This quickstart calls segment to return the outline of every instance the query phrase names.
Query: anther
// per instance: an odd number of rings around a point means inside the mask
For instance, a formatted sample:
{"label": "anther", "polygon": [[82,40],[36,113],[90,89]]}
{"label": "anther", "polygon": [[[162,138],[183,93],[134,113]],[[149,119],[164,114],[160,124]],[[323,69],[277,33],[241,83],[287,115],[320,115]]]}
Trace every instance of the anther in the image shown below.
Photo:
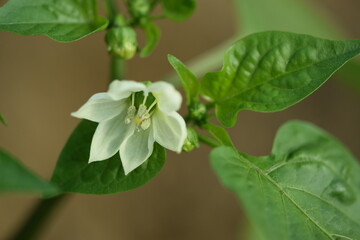
{"label": "anther", "polygon": [[136,111],[136,107],[134,106],[130,106],[128,109],[126,118],[125,119],[125,123],[128,124],[134,119]]}
{"label": "anther", "polygon": [[149,118],[147,118],[142,121],[140,126],[142,130],[144,130],[148,129],[151,123],[151,119]]}

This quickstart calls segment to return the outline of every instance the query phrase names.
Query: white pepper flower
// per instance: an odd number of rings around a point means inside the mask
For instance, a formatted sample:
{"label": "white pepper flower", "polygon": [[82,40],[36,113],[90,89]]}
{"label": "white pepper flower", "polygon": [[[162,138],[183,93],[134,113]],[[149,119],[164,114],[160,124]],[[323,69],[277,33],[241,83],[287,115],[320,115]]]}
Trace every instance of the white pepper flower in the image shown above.
{"label": "white pepper flower", "polygon": [[106,160],[119,152],[124,171],[126,175],[135,169],[150,157],[153,151],[153,146],[155,141],[165,148],[180,153],[187,134],[186,125],[184,120],[176,111],[180,109],[182,98],[180,94],[170,83],[160,81],[146,85],[138,82],[125,80],[114,80],[110,85],[108,91],[104,93],[98,93],[94,95],[77,111],[71,114],[74,117],[86,119],[99,123],[93,137],[91,145],[89,162]]}

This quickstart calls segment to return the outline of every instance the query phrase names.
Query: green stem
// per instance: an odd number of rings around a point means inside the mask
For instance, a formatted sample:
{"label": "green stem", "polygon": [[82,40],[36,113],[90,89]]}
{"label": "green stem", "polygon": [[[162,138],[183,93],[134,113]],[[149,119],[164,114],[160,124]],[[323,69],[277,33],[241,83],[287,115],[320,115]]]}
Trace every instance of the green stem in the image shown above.
{"label": "green stem", "polygon": [[118,80],[119,80],[123,79],[124,73],[124,60],[116,56],[112,55],[111,54],[110,65],[110,82],[117,79]]}
{"label": "green stem", "polygon": [[113,26],[115,18],[118,12],[118,8],[115,0],[106,0],[105,4],[106,8],[106,10],[109,20],[110,23],[108,27],[111,28]]}
{"label": "green stem", "polygon": [[217,147],[221,145],[214,139],[208,136],[201,134],[198,133],[198,137],[199,141],[211,147]]}
{"label": "green stem", "polygon": [[15,235],[8,239],[15,240],[25,240],[36,239],[44,225],[49,223],[49,218],[61,201],[65,199],[65,195],[61,195],[53,198],[40,200],[40,201]]}

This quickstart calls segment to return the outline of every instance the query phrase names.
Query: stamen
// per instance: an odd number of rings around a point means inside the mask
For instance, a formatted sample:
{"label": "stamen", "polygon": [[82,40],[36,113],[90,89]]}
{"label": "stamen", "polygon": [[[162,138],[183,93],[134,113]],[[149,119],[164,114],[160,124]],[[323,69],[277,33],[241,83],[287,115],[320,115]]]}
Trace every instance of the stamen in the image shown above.
{"label": "stamen", "polygon": [[132,96],[132,105],[130,106],[134,106],[135,100],[135,93],[133,91]]}
{"label": "stamen", "polygon": [[136,107],[134,106],[130,106],[128,109],[126,118],[125,119],[125,123],[128,124],[134,119],[136,111]]}
{"label": "stamen", "polygon": [[154,101],[150,106],[147,111],[148,114],[154,106],[155,106],[157,102],[156,99]]}
{"label": "stamen", "polygon": [[139,107],[137,114],[138,117],[141,118],[142,118],[142,117],[147,111],[146,106],[144,104],[140,104]]}
{"label": "stamen", "polygon": [[145,105],[148,95],[147,93],[146,96],[144,92],[144,96],[143,103],[141,104]]}
{"label": "stamen", "polygon": [[149,118],[147,118],[142,121],[140,126],[142,130],[145,130],[149,128],[151,123],[151,119]]}
{"label": "stamen", "polygon": [[135,104],[134,95],[135,95],[133,92],[132,97],[132,105],[128,109],[127,115],[125,119],[125,124],[129,124],[132,122],[134,122],[136,126],[136,130],[138,131],[145,130],[149,128],[151,124],[151,116],[153,112],[149,112],[153,109],[157,102],[156,100],[151,104],[149,108],[146,107],[146,102],[148,95],[144,93],[144,96],[143,103],[138,106],[138,110],[134,105]]}

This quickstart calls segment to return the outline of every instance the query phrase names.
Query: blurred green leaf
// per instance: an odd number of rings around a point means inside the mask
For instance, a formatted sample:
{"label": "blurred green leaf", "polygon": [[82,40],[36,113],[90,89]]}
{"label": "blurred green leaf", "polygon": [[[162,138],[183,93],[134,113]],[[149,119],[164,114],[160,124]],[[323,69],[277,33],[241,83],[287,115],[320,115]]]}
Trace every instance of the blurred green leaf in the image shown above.
{"label": "blurred green leaf", "polygon": [[243,154],[230,147],[219,147],[212,151],[211,160],[213,167],[223,184],[236,193],[243,205],[251,221],[267,240],[285,240],[360,239],[360,168],[358,163],[343,145],[323,131],[312,125],[304,122],[292,121],[282,126],[276,136],[271,155],[263,157],[254,157]]}
{"label": "blurred green leaf", "polygon": [[189,106],[194,103],[198,102],[198,98],[200,90],[200,83],[195,75],[188,69],[186,67],[180,60],[173,56],[169,54],[168,56],[168,60],[177,73],[186,94],[187,104]]}
{"label": "blurred green leaf", "polygon": [[92,163],[88,163],[91,141],[96,128],[98,124],[84,119],[73,132],[61,153],[52,178],[52,182],[56,183],[64,192],[70,192],[94,194],[109,194],[127,191],[142,186],[159,173],[165,162],[165,150],[159,145],[155,143],[153,152],[149,159],[139,167],[125,176],[120,159],[119,154],[115,154],[114,156],[107,160]]}
{"label": "blurred green leaf", "polygon": [[0,149],[0,193],[37,193],[43,195],[55,195],[58,191],[55,185],[49,182],[44,181],[29,170],[24,166],[16,159],[5,151]]}
{"label": "blurred green leaf", "polygon": [[0,112],[0,122],[3,123],[6,127],[7,125],[7,123],[5,119]]}
{"label": "blurred green leaf", "polygon": [[235,7],[239,20],[239,32],[245,35],[263,31],[286,31],[312,35],[315,36],[330,39],[342,39],[345,34],[340,30],[341,28],[336,24],[325,10],[318,7],[314,1],[310,2],[306,0],[235,0]]}
{"label": "blurred green leaf", "polygon": [[97,9],[96,0],[31,0],[9,0],[4,6],[0,8],[0,30],[7,31],[22,35],[45,35],[56,41],[63,42],[68,42],[77,40],[95,32],[105,29],[108,23],[107,19],[97,16]]}
{"label": "blurred green leaf", "polygon": [[264,32],[251,35],[238,41],[226,52],[222,69],[218,72],[206,74],[201,82],[203,94],[216,103],[216,116],[220,123],[227,127],[235,125],[237,113],[241,110],[251,110],[259,112],[273,112],[282,110],[300,101],[318,88],[337,70],[347,61],[360,53],[360,40],[334,41],[319,39],[312,36],[282,32]]}
{"label": "blurred green leaf", "polygon": [[146,57],[150,55],[153,51],[157,45],[160,37],[160,31],[158,27],[148,20],[142,19],[140,25],[141,28],[145,31],[146,37],[146,43],[144,47],[141,51],[140,53],[140,57]]}
{"label": "blurred green leaf", "polygon": [[164,12],[165,16],[170,19],[174,21],[181,21],[185,20],[191,16],[195,9],[196,5],[196,4],[195,0],[162,0]]}

